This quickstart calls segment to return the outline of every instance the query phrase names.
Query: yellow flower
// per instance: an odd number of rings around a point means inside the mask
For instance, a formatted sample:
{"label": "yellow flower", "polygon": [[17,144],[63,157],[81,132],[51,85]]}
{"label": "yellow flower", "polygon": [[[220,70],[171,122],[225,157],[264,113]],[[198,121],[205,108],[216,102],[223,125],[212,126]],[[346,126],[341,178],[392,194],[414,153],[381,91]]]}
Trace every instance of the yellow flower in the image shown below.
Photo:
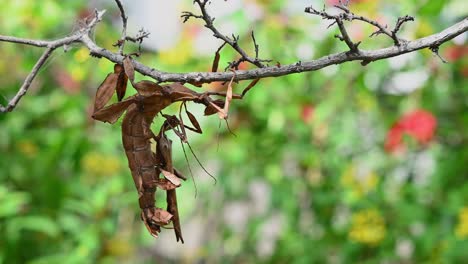
{"label": "yellow flower", "polygon": [[366,93],[358,93],[356,97],[358,107],[363,111],[365,112],[369,112],[375,109],[376,107],[376,100],[370,95]]}
{"label": "yellow flower", "polygon": [[86,174],[95,175],[112,175],[118,172],[120,168],[119,160],[114,157],[105,156],[104,154],[93,152],[88,152],[83,158],[81,162],[83,168]]}
{"label": "yellow flower", "polygon": [[130,244],[129,242],[130,240],[128,236],[124,235],[117,235],[117,236],[110,239],[105,243],[105,255],[110,256],[126,257],[130,256],[135,253],[134,252],[135,249],[131,242]]}
{"label": "yellow flower", "polygon": [[86,76],[86,72],[84,68],[79,66],[73,66],[71,70],[71,74],[74,80],[79,82],[80,81],[84,80],[84,79]]}
{"label": "yellow flower", "polygon": [[340,182],[342,186],[346,189],[348,196],[351,200],[351,202],[355,201],[361,198],[368,193],[374,190],[378,184],[379,180],[378,176],[372,171],[365,172],[363,173],[359,173],[354,165],[351,165],[345,170],[341,176]]}
{"label": "yellow flower", "polygon": [[80,63],[83,63],[89,59],[90,55],[89,56],[89,52],[86,48],[82,48],[75,52],[74,56],[76,61]]}
{"label": "yellow flower", "polygon": [[29,140],[24,140],[18,143],[18,148],[20,152],[29,157],[32,157],[36,155],[38,151],[38,149],[37,145],[33,142]]}
{"label": "yellow flower", "polygon": [[455,234],[458,238],[463,239],[464,239],[468,238],[468,206],[464,206],[460,211],[458,217],[458,224],[455,230]]}
{"label": "yellow flower", "polygon": [[367,244],[373,246],[377,245],[384,239],[386,232],[385,222],[379,211],[375,209],[366,209],[353,214],[352,219],[351,227],[348,236],[350,240],[359,243]]}

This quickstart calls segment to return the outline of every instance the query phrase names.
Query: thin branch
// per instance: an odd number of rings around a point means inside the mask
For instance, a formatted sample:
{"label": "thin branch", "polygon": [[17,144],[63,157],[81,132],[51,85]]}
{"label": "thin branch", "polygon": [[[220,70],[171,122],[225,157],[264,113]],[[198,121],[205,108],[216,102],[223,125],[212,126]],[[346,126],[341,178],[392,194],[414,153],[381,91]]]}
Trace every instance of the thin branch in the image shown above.
{"label": "thin branch", "polygon": [[239,36],[232,35],[232,39],[223,34],[214,26],[213,22],[215,19],[211,17],[206,9],[206,5],[211,2],[207,0],[194,0],[194,3],[198,4],[202,15],[196,15],[192,13],[187,11],[183,12],[182,17],[184,22],[188,21],[191,18],[201,19],[205,21],[205,26],[213,32],[213,36],[217,38],[222,40],[229,45],[241,55],[241,58],[237,61],[230,64],[230,68],[236,68],[241,62],[246,61],[260,68],[266,67],[263,63],[271,60],[261,60],[257,58],[259,57],[254,58],[250,57],[238,44]]}
{"label": "thin branch", "polygon": [[[438,33],[422,38],[407,42],[403,45],[374,50],[360,50],[356,53],[345,52],[328,55],[313,61],[305,62],[247,70],[242,70],[236,71],[236,81],[245,80],[250,80],[268,77],[275,77],[304,72],[318,70],[334,64],[339,64],[350,61],[362,61],[362,64],[367,64],[371,62],[397,56],[418,50],[435,46],[439,46],[443,43],[467,31],[468,29],[468,18],[465,19],[453,25]],[[142,64],[134,59],[135,70],[144,75],[152,78],[159,82],[207,83],[222,81],[228,81],[233,77],[233,72],[203,72],[173,73],[160,71]],[[122,63],[124,57],[118,54],[109,51],[96,45],[89,37],[83,36],[82,41],[91,52],[106,58],[115,63]]]}
{"label": "thin branch", "polygon": [[85,36],[89,37],[89,33],[96,25],[101,19],[106,10],[100,11],[96,10],[94,19],[90,21],[87,25],[77,31],[70,36],[55,40],[51,41],[41,40],[36,40],[20,38],[5,36],[0,35],[0,41],[7,42],[23,44],[29,45],[37,47],[45,47],[47,48],[40,57],[16,94],[8,103],[6,106],[0,105],[0,113],[11,112],[16,106],[24,95],[25,95],[41,67],[42,67],[47,60],[55,49],[59,47],[68,45],[76,42],[80,42],[84,35]]}
{"label": "thin branch", "polygon": [[251,35],[253,42],[255,53],[255,60],[258,60],[259,56],[259,46],[256,41],[254,33],[254,30],[253,32],[252,30]]}
{"label": "thin branch", "polygon": [[396,39],[396,34],[400,29],[402,25],[406,22],[410,21],[414,21],[414,18],[408,15],[407,15],[403,17],[399,17],[396,23],[394,30],[392,30],[392,34],[394,39]]}
{"label": "thin branch", "polygon": [[137,42],[141,43],[143,40],[144,39],[146,38],[151,34],[143,29],[140,29],[138,33],[135,37],[127,36],[126,35],[126,40],[129,41],[136,43]]}
{"label": "thin branch", "polygon": [[50,44],[51,46],[52,41],[39,40],[35,40],[20,38],[10,36],[6,36],[0,35],[0,41],[3,42],[8,42],[12,43],[23,44],[38,47],[48,47]]}
{"label": "thin branch", "polygon": [[378,28],[378,30],[371,34],[371,37],[380,34],[384,34],[393,39],[395,45],[400,46],[402,42],[406,42],[396,36],[401,27],[405,22],[414,21],[414,18],[408,15],[403,17],[399,17],[393,30],[389,31],[386,26],[384,26],[377,22],[368,18],[355,14],[349,10],[346,2],[344,5],[340,0],[340,5],[335,5],[335,7],[343,11],[343,12],[337,15],[332,15],[324,11],[326,10],[319,11],[313,8],[312,6],[305,8],[305,12],[308,13],[320,16],[324,19],[335,20],[329,27],[336,23],[337,23],[341,32],[343,36],[339,39],[346,42],[346,43],[352,52],[354,47],[350,44],[352,43],[349,37],[344,36],[343,31],[345,30],[343,24],[343,20],[351,21],[356,20],[362,21],[367,23]]}
{"label": "thin branch", "polygon": [[349,15],[352,15],[347,7],[341,3],[341,0],[339,5],[334,6],[340,9],[345,12],[338,15],[331,15],[324,11],[326,10],[319,11],[313,8],[312,6],[305,8],[305,12],[308,13],[321,16],[323,19],[334,20],[334,22],[327,27],[330,27],[336,23],[341,33],[341,36],[335,35],[340,40],[345,42],[348,47],[349,47],[350,51],[355,53],[358,52],[358,47],[360,43],[353,43],[344,25],[343,20],[349,20]]}
{"label": "thin branch", "polygon": [[116,46],[119,46],[119,54],[123,55],[124,48],[125,44],[125,42],[127,39],[127,32],[126,34],[127,28],[127,21],[128,17],[126,16],[124,8],[121,1],[119,0],[115,0],[116,3],[119,9],[122,21],[122,31],[120,40],[117,42]]}
{"label": "thin branch", "polygon": [[432,46],[428,48],[444,63],[448,63],[439,53],[439,46],[435,45],[437,46]]}
{"label": "thin branch", "polygon": [[345,42],[350,49],[351,52],[358,52],[358,47],[360,43],[361,42],[355,43],[353,43],[346,29],[342,20],[341,19],[337,19],[336,21],[338,25],[340,31],[342,35],[341,36],[339,39]]}
{"label": "thin branch", "polygon": [[36,63],[31,71],[24,81],[23,85],[21,87],[15,96],[11,99],[6,107],[0,106],[0,112],[9,112],[13,110],[23,96],[25,95],[29,88],[33,80],[37,74],[40,69],[44,64],[54,50],[54,48],[53,48],[48,47],[44,52]]}

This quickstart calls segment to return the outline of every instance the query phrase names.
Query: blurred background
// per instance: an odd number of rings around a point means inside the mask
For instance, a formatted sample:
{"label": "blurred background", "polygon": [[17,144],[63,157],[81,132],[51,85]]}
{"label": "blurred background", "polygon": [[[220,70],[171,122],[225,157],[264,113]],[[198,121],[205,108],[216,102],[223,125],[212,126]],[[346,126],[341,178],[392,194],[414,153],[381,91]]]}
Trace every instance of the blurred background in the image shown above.
{"label": "blurred background", "polygon": [[[203,172],[192,155],[187,156],[194,175],[177,191],[185,245],[177,244],[172,230],[163,230],[159,239],[151,238],[140,219],[137,196],[121,143],[120,120],[115,126],[93,121],[90,117],[96,89],[114,65],[108,61],[91,57],[86,49],[78,45],[58,50],[41,70],[28,93],[13,112],[0,117],[0,263],[347,263],[468,263],[468,52],[467,33],[441,46],[440,53],[449,63],[445,64],[427,49],[362,67],[357,61],[328,67],[319,71],[261,80],[244,101],[234,101],[230,110],[229,124],[234,136],[216,116],[203,117],[203,107],[192,104],[188,107],[198,118],[204,131],[203,135],[189,134],[189,139],[200,161],[217,178],[217,183]],[[242,47],[254,55],[250,34],[254,29],[261,58],[273,59],[272,64],[287,64],[314,59],[348,49],[346,45],[332,37],[339,31],[334,27],[327,29],[329,23],[303,12],[305,6],[330,7],[337,1],[299,0],[291,1],[231,0],[213,2],[210,9],[220,30],[227,35],[239,35]],[[209,71],[215,51],[220,44],[200,21],[191,20],[183,25],[179,14],[185,10],[197,12],[191,1],[139,1],[125,1],[129,19],[129,35],[135,35],[142,26],[152,34],[143,44],[143,54],[138,60],[159,70],[175,72]],[[108,11],[94,33],[94,39],[100,46],[116,51],[112,45],[120,37],[121,23],[114,1],[90,1],[16,0],[2,2],[0,13],[0,34],[39,39],[60,38],[78,29],[85,19],[92,16],[94,8]],[[466,1],[387,1],[353,0],[350,9],[392,27],[399,15],[414,15],[416,21],[404,24],[400,37],[414,39],[435,33],[467,17]],[[3,104],[14,95],[42,52],[37,48],[0,42],[0,100]],[[354,22],[347,25],[353,40],[362,42],[361,49],[376,49],[392,45],[392,41],[384,36],[367,38],[375,30],[366,24]],[[190,173],[178,140],[172,134],[176,166],[189,178]],[[238,56],[226,46],[221,53],[220,71]],[[198,90],[226,90],[221,84],[209,84]],[[165,198],[161,191],[158,195],[158,207],[164,207]],[[128,43],[126,52],[134,52],[139,47]],[[179,105],[173,105],[166,113],[176,112]],[[239,91],[249,83],[242,82],[234,90]],[[153,128],[158,129],[161,121],[156,118]]]}

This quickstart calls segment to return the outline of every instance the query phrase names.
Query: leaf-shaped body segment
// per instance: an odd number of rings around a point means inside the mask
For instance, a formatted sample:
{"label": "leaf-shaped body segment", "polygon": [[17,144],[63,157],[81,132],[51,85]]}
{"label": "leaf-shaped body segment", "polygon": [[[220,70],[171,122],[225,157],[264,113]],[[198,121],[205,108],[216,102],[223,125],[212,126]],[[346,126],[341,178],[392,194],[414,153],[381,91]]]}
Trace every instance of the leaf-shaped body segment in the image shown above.
{"label": "leaf-shaped body segment", "polygon": [[212,105],[211,104],[207,105],[204,111],[204,115],[207,116],[212,115],[218,113],[219,110],[217,110],[220,109],[224,108],[224,104],[225,104],[224,100],[218,99],[215,100],[211,102],[219,108],[216,108]]}
{"label": "leaf-shaped body segment", "polygon": [[134,88],[137,90],[140,95],[145,96],[150,96],[156,93],[158,93],[162,95],[163,89],[163,87],[154,82],[148,80],[144,80],[133,84]]}
{"label": "leaf-shaped body segment", "polygon": [[186,113],[189,118],[190,121],[194,127],[197,131],[197,132],[202,133],[202,130],[199,124],[197,119],[196,118],[192,113],[187,110],[186,109]]}
{"label": "leaf-shaped body segment", "polygon": [[97,90],[95,99],[94,104],[94,111],[97,111],[101,109],[108,103],[112,96],[116,88],[118,78],[118,74],[114,73],[110,73],[101,84]]}
{"label": "leaf-shaped body segment", "polygon": [[124,97],[126,92],[128,80],[128,78],[124,72],[120,72],[118,76],[116,87],[116,90],[118,101],[121,101]]}
{"label": "leaf-shaped body segment", "polygon": [[135,74],[135,72],[133,62],[130,56],[128,56],[123,60],[123,64],[125,73],[128,77],[132,84],[134,82]]}
{"label": "leaf-shaped body segment", "polygon": [[93,119],[98,120],[103,122],[107,122],[113,124],[117,121],[129,106],[135,103],[135,97],[131,97],[126,100],[113,104],[94,112],[92,116]]}

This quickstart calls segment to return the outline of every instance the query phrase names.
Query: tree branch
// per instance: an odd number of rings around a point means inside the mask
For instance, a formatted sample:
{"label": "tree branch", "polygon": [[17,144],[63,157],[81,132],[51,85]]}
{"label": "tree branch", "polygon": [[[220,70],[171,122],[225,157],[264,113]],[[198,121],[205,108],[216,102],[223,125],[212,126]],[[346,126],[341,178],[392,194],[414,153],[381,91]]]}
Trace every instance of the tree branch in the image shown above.
{"label": "tree branch", "polygon": [[25,95],[29,88],[33,80],[37,74],[39,70],[44,64],[51,54],[53,52],[54,48],[48,47],[44,52],[36,63],[31,71],[24,81],[23,85],[20,88],[16,95],[11,99],[6,107],[0,106],[0,112],[8,112],[12,111],[17,104],[24,95]]}
{"label": "tree branch", "polygon": [[121,38],[116,44],[119,48],[119,54],[123,55],[124,48],[125,44],[125,42],[127,39],[127,21],[128,17],[127,17],[123,6],[121,1],[119,0],[115,0],[116,3],[120,12],[122,23],[122,29]]}
{"label": "tree branch", "polygon": [[[316,60],[279,66],[275,66],[249,70],[242,70],[236,71],[236,80],[250,80],[268,77],[277,77],[297,73],[318,70],[334,64],[339,64],[350,61],[361,61],[364,65],[371,62],[401,55],[407,53],[426,48],[439,46],[443,43],[467,31],[468,29],[468,18],[465,19],[446,29],[438,33],[412,41],[408,41],[404,45],[391,47],[375,50],[360,50],[355,53],[343,52],[325,56]],[[207,83],[219,81],[228,81],[235,75],[231,72],[203,72],[173,73],[160,71],[142,64],[135,60],[134,61],[135,70],[144,75],[152,78],[159,82]],[[83,36],[82,41],[88,48],[92,52],[106,58],[115,63],[122,63],[124,58],[123,56],[109,51],[96,45],[88,36]]]}
{"label": "tree branch", "polygon": [[[340,29],[341,34],[340,39],[345,41],[350,51],[328,55],[318,59],[307,62],[299,62],[287,65],[278,65],[270,67],[263,65],[264,60],[258,59],[258,45],[252,33],[255,51],[255,58],[250,57],[237,43],[238,37],[229,38],[223,35],[216,29],[212,23],[214,19],[206,12],[206,5],[210,2],[206,0],[194,0],[199,5],[202,15],[195,15],[186,11],[183,16],[185,20],[193,17],[205,20],[205,26],[214,32],[215,37],[220,38],[232,47],[243,57],[239,60],[249,61],[260,68],[249,70],[238,70],[234,72],[199,72],[177,73],[166,72],[151,68],[135,60],[133,62],[136,71],[159,82],[177,82],[199,84],[221,81],[229,81],[234,77],[235,81],[246,80],[254,80],[269,77],[277,77],[291,74],[318,70],[333,64],[339,64],[350,61],[361,61],[362,65],[379,60],[397,56],[425,48],[429,48],[436,53],[441,44],[467,31],[468,27],[468,17],[438,33],[412,41],[403,41],[397,38],[396,34],[404,22],[413,20],[408,16],[399,18],[394,29],[390,31],[375,21],[353,14],[343,3],[336,7],[344,12],[336,16],[328,14],[324,11],[317,11],[311,7],[306,8],[306,12],[319,15],[325,19],[333,19]],[[47,48],[23,83],[16,95],[10,100],[7,106],[0,106],[0,112],[7,112],[12,111],[27,91],[38,71],[56,48],[78,42],[80,42],[89,49],[90,54],[99,58],[103,57],[115,63],[123,64],[123,46],[119,46],[119,52],[115,53],[99,46],[90,38],[89,33],[101,19],[105,11],[96,12],[95,18],[71,35],[60,39],[50,41],[26,39],[0,35],[0,41],[15,43]],[[357,48],[359,43],[353,43],[346,31],[343,21],[360,20],[376,26],[379,30],[372,35],[385,34],[394,40],[396,46],[374,50],[361,50]],[[115,0],[121,12],[121,16],[126,19],[120,0]],[[142,31],[140,36],[135,39],[140,42],[149,34]],[[123,31],[122,39],[133,41]]]}
{"label": "tree branch", "polygon": [[[215,19],[210,16],[205,6],[211,2],[208,0],[194,0],[194,3],[198,4],[202,15],[196,15],[192,13],[187,11],[183,12],[181,17],[184,19],[184,23],[188,21],[191,18],[202,19],[205,23],[205,27],[206,27],[213,32],[213,36],[217,38],[222,40],[229,45],[241,55],[241,58],[237,61],[231,63],[230,66],[233,69],[237,69],[237,68],[241,62],[246,61],[260,68],[266,67],[262,62],[268,62],[272,60],[262,60],[258,58],[258,45],[255,43],[255,47],[256,57],[254,58],[251,57],[238,45],[239,37],[232,34],[232,39],[223,34],[215,27],[213,23]],[[254,42],[256,41],[253,36]]]}
{"label": "tree branch", "polygon": [[312,6],[305,8],[305,12],[322,17],[324,19],[331,20],[335,20],[330,26],[337,23],[342,34],[339,40],[345,41],[348,46],[350,50],[354,52],[359,44],[360,43],[354,44],[348,36],[344,27],[343,20],[350,21],[357,20],[365,22],[369,24],[378,28],[378,30],[371,34],[371,37],[376,35],[383,34],[388,36],[393,39],[395,45],[398,46],[405,40],[399,39],[396,35],[401,28],[404,23],[410,21],[414,21],[414,18],[408,15],[403,17],[399,17],[393,30],[389,31],[386,26],[382,25],[376,21],[367,18],[353,13],[347,7],[347,3],[343,4],[340,0],[340,5],[335,5],[335,7],[343,11],[343,12],[337,15],[332,15],[326,12],[325,10],[319,11],[313,8]]}

